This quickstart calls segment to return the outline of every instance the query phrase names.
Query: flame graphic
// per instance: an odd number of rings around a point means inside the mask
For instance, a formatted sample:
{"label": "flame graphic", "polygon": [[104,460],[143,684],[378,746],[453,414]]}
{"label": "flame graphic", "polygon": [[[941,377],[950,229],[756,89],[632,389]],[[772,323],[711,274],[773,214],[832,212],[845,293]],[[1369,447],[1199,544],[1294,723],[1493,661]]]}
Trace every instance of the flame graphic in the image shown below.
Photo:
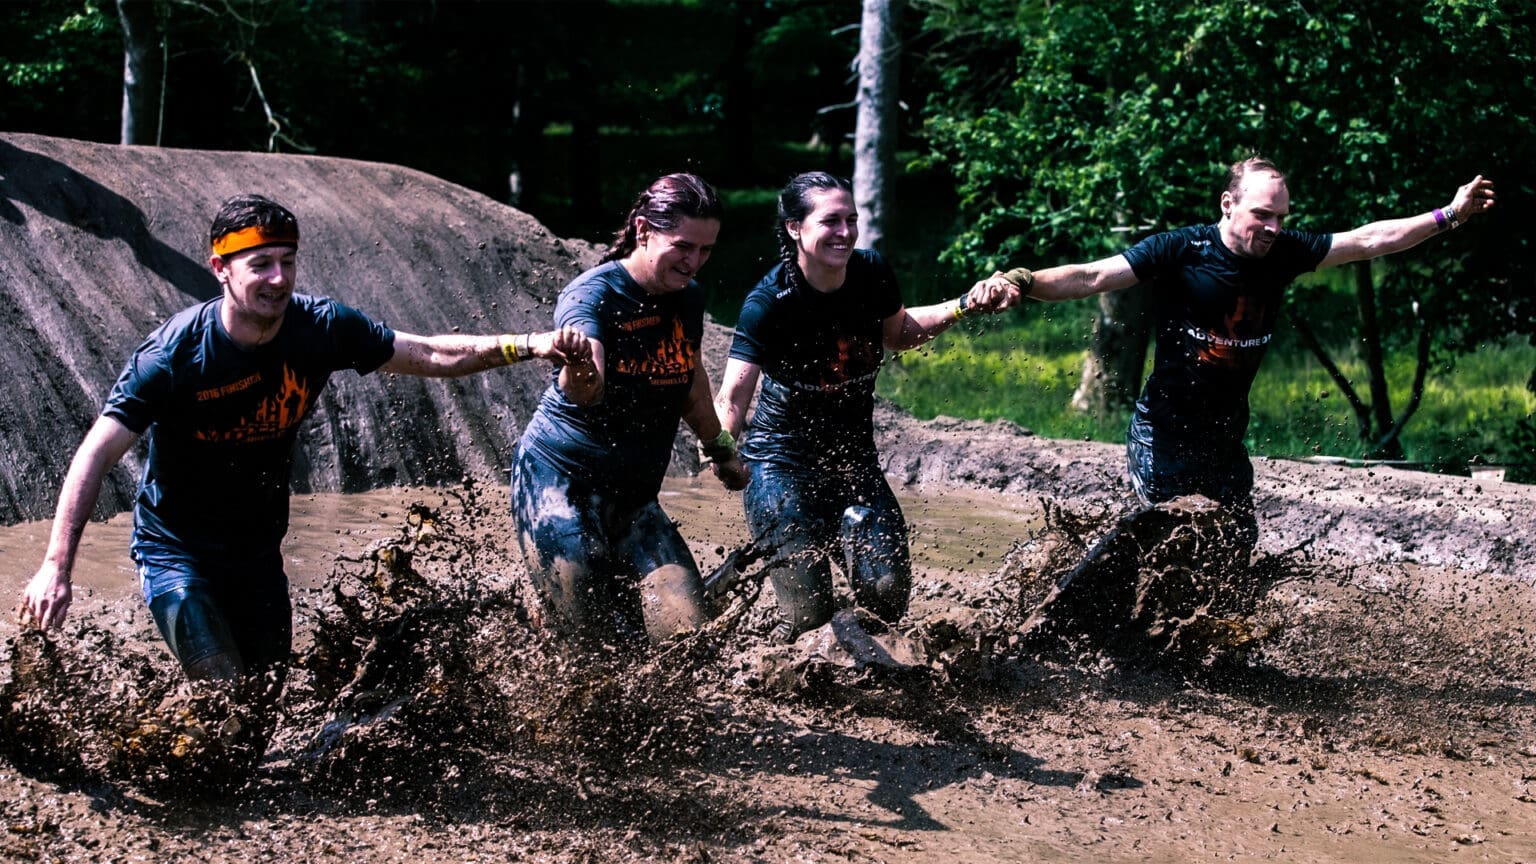
{"label": "flame graphic", "polygon": [[199,430],[194,434],[198,440],[213,442],[238,442],[247,443],[273,440],[284,436],[300,423],[314,403],[310,382],[285,364],[279,389],[259,402],[253,414],[242,418],[228,429],[212,428]]}
{"label": "flame graphic", "polygon": [[673,378],[691,373],[694,368],[694,355],[693,346],[685,336],[681,319],[674,318],[672,322],[672,332],[655,346],[650,355],[634,358],[622,357],[615,360],[614,367],[616,371],[623,374]]}

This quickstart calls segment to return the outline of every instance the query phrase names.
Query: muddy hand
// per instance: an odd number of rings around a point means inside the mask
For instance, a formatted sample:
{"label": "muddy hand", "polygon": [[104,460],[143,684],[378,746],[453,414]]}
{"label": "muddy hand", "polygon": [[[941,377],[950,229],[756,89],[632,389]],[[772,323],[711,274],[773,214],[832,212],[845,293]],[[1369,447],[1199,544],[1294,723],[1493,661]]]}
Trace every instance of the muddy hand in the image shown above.
{"label": "muddy hand", "polygon": [[573,327],[563,327],[558,330],[537,334],[530,338],[530,349],[535,356],[564,365],[580,364],[591,359],[591,346],[586,335]]}
{"label": "muddy hand", "polygon": [[1472,181],[1458,189],[1450,206],[1459,220],[1464,221],[1493,207],[1495,203],[1495,194],[1492,181],[1478,174]]}
{"label": "muddy hand", "polygon": [[1002,274],[993,274],[971,287],[971,292],[966,300],[974,306],[978,303],[976,291],[982,291],[985,298],[987,294],[997,298],[995,308],[983,306],[981,312],[1000,312],[1004,309],[1011,309],[1026,300],[1024,294],[1018,290],[1018,286],[1005,278]]}
{"label": "muddy hand", "polygon": [[714,474],[729,491],[740,491],[748,485],[749,479],[749,473],[738,457],[733,455],[727,459],[715,462],[711,466]]}
{"label": "muddy hand", "polygon": [[995,313],[1003,311],[1016,303],[1018,291],[1016,286],[1004,279],[998,278],[990,278],[976,283],[967,293],[966,311],[977,313]]}
{"label": "muddy hand", "polygon": [[46,629],[62,624],[72,601],[72,591],[69,579],[52,566],[45,564],[29,582],[16,608],[16,619],[20,625]]}

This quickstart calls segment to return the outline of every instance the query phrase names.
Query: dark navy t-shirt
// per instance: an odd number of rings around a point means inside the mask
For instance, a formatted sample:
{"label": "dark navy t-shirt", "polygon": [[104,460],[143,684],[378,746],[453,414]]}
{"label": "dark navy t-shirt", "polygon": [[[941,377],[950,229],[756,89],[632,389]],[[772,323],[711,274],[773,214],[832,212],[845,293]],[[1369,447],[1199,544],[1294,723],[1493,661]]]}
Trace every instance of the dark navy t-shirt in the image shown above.
{"label": "dark navy t-shirt", "polygon": [[893,271],[880,255],[871,250],[856,250],[849,261],[843,286],[833,292],[820,292],[808,285],[790,286],[782,263],[770,270],[745,299],[729,356],[758,365],[763,370],[757,405],[741,450],[744,458],[799,464],[811,459],[840,456],[858,460],[874,454],[872,417],[875,381],[884,360],[883,323],[904,306]]}
{"label": "dark navy t-shirt", "polygon": [[151,333],[128,360],[102,411],[136,433],[148,433],[149,455],[135,503],[135,544],[148,543],[197,562],[275,554],[287,529],[291,453],[300,423],[313,407],[332,372],[350,368],[366,375],[393,356],[394,333],[356,310],[328,299],[294,294],[277,335],[268,343],[249,350],[234,343],[218,319],[223,297],[180,311]]}
{"label": "dark navy t-shirt", "polygon": [[602,343],[604,352],[604,391],[600,403],[584,407],[571,402],[554,382],[547,388],[522,437],[520,445],[554,464],[563,472],[605,492],[651,500],[659,491],[694,377],[703,328],[704,298],[702,287],[692,281],[681,291],[650,294],[635,282],[620,262],[607,262],[580,275],[561,292],[555,312],[555,326],[571,326]]}
{"label": "dark navy t-shirt", "polygon": [[1154,367],[1135,409],[1165,444],[1227,446],[1241,442],[1248,423],[1248,392],[1274,332],[1285,290],[1296,277],[1316,269],[1331,248],[1332,234],[1281,231],[1266,256],[1255,258],[1234,255],[1222,242],[1218,225],[1203,225],[1157,234],[1134,245],[1124,253],[1139,280],[1152,286],[1156,333]]}

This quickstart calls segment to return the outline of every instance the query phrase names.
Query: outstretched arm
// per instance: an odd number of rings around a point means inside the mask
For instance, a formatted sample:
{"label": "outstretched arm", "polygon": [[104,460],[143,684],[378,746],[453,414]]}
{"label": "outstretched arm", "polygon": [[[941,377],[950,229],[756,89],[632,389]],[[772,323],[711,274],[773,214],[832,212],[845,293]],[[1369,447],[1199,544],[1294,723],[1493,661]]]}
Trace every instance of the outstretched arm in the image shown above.
{"label": "outstretched arm", "polygon": [[74,456],[62,486],[50,535],[49,545],[42,565],[26,587],[16,609],[17,622],[44,629],[62,624],[72,600],[71,578],[79,543],[98,498],[103,480],[111,469],[122,458],[137,436],[114,417],[102,416],[97,419]]}
{"label": "outstretched arm", "polygon": [[1449,231],[1495,205],[1495,194],[1492,182],[1479,175],[1457,190],[1449,206],[1410,217],[1372,222],[1349,231],[1335,234],[1330,251],[1320,264],[1318,269],[1371,259],[1405,250],[1436,234]]}
{"label": "outstretched arm", "polygon": [[897,351],[908,350],[927,343],[965,317],[999,312],[1008,307],[1010,297],[1014,292],[1008,284],[986,280],[977,283],[955,300],[909,309],[904,307],[883,321],[883,342],[886,348]]}
{"label": "outstretched arm", "polygon": [[1084,264],[1063,265],[1036,271],[1020,268],[993,274],[980,284],[992,287],[1007,294],[1004,307],[1014,306],[1026,299],[1050,302],[1078,299],[1129,287],[1138,281],[1127,258],[1122,254]]}
{"label": "outstretched arm", "polygon": [[591,351],[587,337],[572,327],[548,332],[500,336],[447,334],[424,336],[396,331],[393,355],[380,367],[381,371],[424,377],[458,377],[532,358],[541,358],[566,366],[590,361]]}

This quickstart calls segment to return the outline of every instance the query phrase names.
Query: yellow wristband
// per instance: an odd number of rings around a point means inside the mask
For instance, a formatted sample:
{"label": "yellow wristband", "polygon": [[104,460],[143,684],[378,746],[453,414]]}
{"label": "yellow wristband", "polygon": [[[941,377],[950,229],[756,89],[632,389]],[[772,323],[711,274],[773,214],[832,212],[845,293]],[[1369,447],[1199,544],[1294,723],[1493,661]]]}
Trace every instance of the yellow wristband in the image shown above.
{"label": "yellow wristband", "polygon": [[523,359],[516,347],[516,339],[519,337],[508,334],[504,334],[499,337],[499,346],[503,357],[507,365],[515,364],[519,362]]}

